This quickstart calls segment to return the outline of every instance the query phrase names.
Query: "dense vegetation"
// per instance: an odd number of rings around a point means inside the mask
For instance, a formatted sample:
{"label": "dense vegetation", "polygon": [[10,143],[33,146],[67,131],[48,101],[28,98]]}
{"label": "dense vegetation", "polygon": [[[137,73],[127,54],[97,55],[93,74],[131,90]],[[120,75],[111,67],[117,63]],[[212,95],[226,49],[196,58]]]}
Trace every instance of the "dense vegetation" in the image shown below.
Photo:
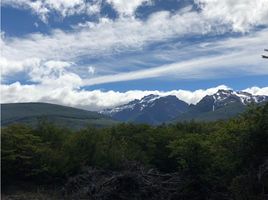
{"label": "dense vegetation", "polygon": [[73,131],[57,127],[50,123],[44,121],[40,122],[36,128],[32,128],[18,124],[3,128],[1,136],[2,142],[2,189],[18,181],[29,181],[36,184],[48,185],[52,183],[63,184],[68,178],[78,174],[88,167],[93,167],[97,169],[119,171],[123,169],[126,162],[130,161],[139,163],[145,167],[157,169],[162,173],[168,173],[177,172],[183,180],[180,184],[180,199],[235,199],[239,200],[250,199],[266,199],[268,194],[268,103],[264,106],[250,109],[248,112],[234,119],[223,121],[204,123],[194,121],[160,126],[156,127],[145,125],[121,124],[113,127],[99,129],[88,127],[78,131]]}

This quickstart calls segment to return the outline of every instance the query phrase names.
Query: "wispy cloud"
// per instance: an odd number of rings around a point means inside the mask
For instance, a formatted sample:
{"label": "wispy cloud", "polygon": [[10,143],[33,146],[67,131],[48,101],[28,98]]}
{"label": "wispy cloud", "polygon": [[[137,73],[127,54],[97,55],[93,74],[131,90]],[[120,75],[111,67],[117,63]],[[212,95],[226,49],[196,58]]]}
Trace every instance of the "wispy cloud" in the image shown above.
{"label": "wispy cloud", "polygon": [[19,60],[24,58],[35,57],[46,59],[64,58],[73,59],[79,59],[80,56],[86,55],[91,57],[103,53],[117,53],[129,49],[138,49],[147,44],[159,41],[163,41],[176,36],[183,36],[183,34],[193,34],[208,33],[213,30],[207,26],[208,22],[199,18],[198,13],[193,12],[187,13],[181,13],[171,14],[168,12],[159,12],[154,14],[145,22],[137,19],[129,18],[121,18],[114,21],[107,18],[100,19],[100,22],[95,23],[91,23],[87,26],[70,32],[65,32],[61,30],[54,30],[50,35],[38,34],[33,34],[29,35],[25,38],[6,38],[2,41],[3,51],[3,56],[11,60]]}
{"label": "wispy cloud", "polygon": [[[220,77],[227,77],[231,75],[247,75],[251,74],[260,75],[268,75],[268,70],[267,63],[261,59],[260,54],[261,50],[266,47],[264,41],[268,42],[267,33],[268,35],[268,30],[264,30],[256,34],[232,39],[225,39],[221,41],[209,43],[193,45],[185,51],[193,56],[191,60],[177,62],[152,68],[111,75],[104,76],[83,80],[83,85],[91,85],[114,82],[160,77],[169,76],[178,79],[204,79]],[[202,57],[196,57],[200,51],[205,51],[209,54],[212,49],[216,55],[207,55]],[[180,50],[185,53],[184,49]],[[199,50],[200,46],[204,46]],[[175,56],[179,56],[179,53]]]}
{"label": "wispy cloud", "polygon": [[134,17],[136,9],[143,4],[147,4],[151,2],[151,0],[92,0],[34,0],[36,1],[28,0],[2,0],[1,3],[2,6],[9,6],[14,7],[18,9],[23,9],[32,11],[34,14],[38,15],[41,20],[46,23],[48,22],[48,18],[55,13],[59,14],[62,18],[73,15],[85,14],[88,15],[98,15],[100,12],[102,4],[109,4],[113,7],[120,17]]}
{"label": "wispy cloud", "polygon": [[140,6],[147,3],[149,3],[153,0],[137,0],[133,1],[127,0],[107,0],[107,2],[111,4],[120,15],[124,17],[125,16],[130,17],[134,15],[135,15],[135,10]]}
{"label": "wispy cloud", "polygon": [[64,17],[77,14],[84,14],[91,15],[99,13],[101,4],[101,1],[97,1],[97,0],[90,2],[89,2],[85,0],[38,0],[34,1],[30,0],[2,0],[1,3],[2,6],[11,6],[20,9],[24,9],[31,10],[34,14],[38,15],[43,22],[47,23],[49,15],[54,13],[55,12],[64,18]]}

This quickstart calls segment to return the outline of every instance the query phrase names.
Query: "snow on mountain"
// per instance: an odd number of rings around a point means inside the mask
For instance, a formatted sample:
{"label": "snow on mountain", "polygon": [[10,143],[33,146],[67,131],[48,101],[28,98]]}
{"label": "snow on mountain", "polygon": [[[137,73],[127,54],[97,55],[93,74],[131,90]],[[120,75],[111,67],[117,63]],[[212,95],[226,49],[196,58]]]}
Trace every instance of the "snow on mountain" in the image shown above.
{"label": "snow on mountain", "polygon": [[[219,106],[223,106],[232,103],[236,102],[241,103],[244,105],[247,105],[251,103],[259,103],[263,102],[268,101],[268,96],[258,95],[253,95],[247,92],[240,91],[226,90],[221,89],[216,92],[216,93],[212,95],[208,95],[201,99],[200,102],[204,99],[211,98],[209,99],[213,98],[213,103],[215,107]],[[151,94],[142,98],[141,100],[134,100],[126,104],[115,107],[110,109],[106,109],[100,112],[101,114],[110,115],[110,116],[114,114],[115,113],[120,112],[124,110],[126,110],[130,111],[135,109],[141,111],[147,107],[151,107],[154,106],[154,103],[157,99],[166,97],[167,96],[163,96],[155,95]]]}
{"label": "snow on mountain", "polygon": [[236,107],[236,109],[243,110],[245,109],[247,104],[248,105],[252,103],[261,103],[267,101],[268,101],[268,96],[258,96],[245,92],[229,90],[218,90],[215,94],[211,95],[208,95],[203,98],[195,105],[190,105],[190,109],[192,113],[203,113],[217,110],[232,105]]}
{"label": "snow on mountain", "polygon": [[103,110],[101,113],[112,117],[117,120],[123,121],[127,121],[143,123],[157,124],[165,122],[170,120],[176,117],[179,113],[183,113],[187,110],[189,105],[183,101],[180,100],[175,96],[170,95],[166,96],[153,95],[149,95],[144,97],[140,100],[136,100],[132,101],[127,104],[110,109]]}
{"label": "snow on mountain", "polygon": [[[247,92],[229,90],[225,90],[221,89],[212,95],[208,95],[203,98],[195,105],[189,105],[183,101],[180,100],[175,96],[170,95],[166,96],[153,95],[153,94],[146,96],[139,100],[134,100],[126,104],[109,109],[106,109],[100,112],[101,113],[112,117],[117,120],[124,121],[130,121],[134,122],[143,123],[157,124],[169,121],[179,116],[186,116],[193,119],[198,115],[204,115],[205,113],[217,111],[218,115],[217,118],[220,119],[224,115],[228,117],[242,112],[246,109],[246,105],[253,103],[260,103],[268,101],[268,96],[253,95]],[[224,111],[222,110],[224,107]]]}
{"label": "snow on mountain", "polygon": [[142,111],[145,107],[149,107],[152,106],[152,105],[155,100],[160,98],[162,96],[156,95],[151,94],[151,95],[146,96],[141,99],[142,100],[137,100],[137,99],[130,102],[126,104],[119,106],[116,107],[111,109],[106,109],[102,111],[99,112],[102,114],[103,114],[111,116],[115,113],[117,113],[123,111],[130,111],[135,109],[136,110]]}
{"label": "snow on mountain", "polygon": [[260,103],[268,100],[268,96],[263,96],[257,95],[255,96],[247,92],[238,91],[228,90],[219,90],[218,92],[213,95],[212,95],[214,99],[214,103],[215,105],[224,103],[225,104],[235,102],[240,102],[245,105],[247,105],[251,103]]}

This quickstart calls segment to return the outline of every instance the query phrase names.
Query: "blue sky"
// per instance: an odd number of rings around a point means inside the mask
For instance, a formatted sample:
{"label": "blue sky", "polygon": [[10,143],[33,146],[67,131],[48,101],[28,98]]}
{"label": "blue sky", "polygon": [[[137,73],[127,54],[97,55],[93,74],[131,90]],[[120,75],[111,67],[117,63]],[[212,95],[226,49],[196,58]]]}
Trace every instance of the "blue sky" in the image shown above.
{"label": "blue sky", "polygon": [[1,87],[2,93],[1,102],[44,101],[80,107],[93,110],[97,110],[125,103],[136,98],[140,98],[149,93],[174,94],[189,103],[194,103],[207,94],[220,88],[231,88],[237,90],[246,90],[256,94],[268,94],[268,64],[267,60],[262,59],[263,49],[268,48],[268,0],[132,0],[53,0],[2,0],[1,9],[1,46],[2,54],[0,62],[2,71]]}

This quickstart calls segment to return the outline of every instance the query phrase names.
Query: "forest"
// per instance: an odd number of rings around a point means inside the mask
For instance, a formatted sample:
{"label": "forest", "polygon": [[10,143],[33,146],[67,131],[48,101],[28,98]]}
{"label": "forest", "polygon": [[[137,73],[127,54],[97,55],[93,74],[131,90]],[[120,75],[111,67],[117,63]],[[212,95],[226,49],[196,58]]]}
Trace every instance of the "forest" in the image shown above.
{"label": "forest", "polygon": [[29,185],[55,192],[49,199],[131,199],[164,199],[203,200],[207,199],[259,200],[268,199],[268,104],[261,106],[251,106],[247,112],[237,117],[225,121],[207,122],[197,122],[193,121],[151,126],[144,124],[134,124],[124,123],[105,128],[96,128],[89,126],[78,131],[71,130],[48,122],[44,120],[40,121],[36,127],[32,127],[21,124],[14,124],[1,129],[1,156],[2,194],[8,194],[17,185]]}

